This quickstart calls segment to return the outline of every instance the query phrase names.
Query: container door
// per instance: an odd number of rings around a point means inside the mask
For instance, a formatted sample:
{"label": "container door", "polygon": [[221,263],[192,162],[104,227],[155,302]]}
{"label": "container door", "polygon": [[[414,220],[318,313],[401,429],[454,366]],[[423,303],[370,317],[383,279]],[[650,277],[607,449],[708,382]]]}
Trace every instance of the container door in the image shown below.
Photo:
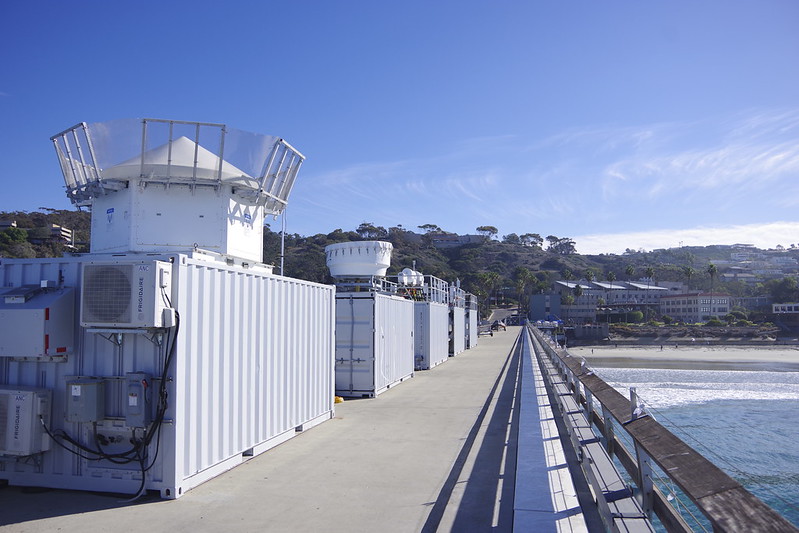
{"label": "container door", "polygon": [[335,367],[336,377],[336,393],[344,395],[353,395],[372,394],[375,389],[375,377],[374,373],[375,353],[374,298],[365,298],[340,297],[336,299],[336,363]]}

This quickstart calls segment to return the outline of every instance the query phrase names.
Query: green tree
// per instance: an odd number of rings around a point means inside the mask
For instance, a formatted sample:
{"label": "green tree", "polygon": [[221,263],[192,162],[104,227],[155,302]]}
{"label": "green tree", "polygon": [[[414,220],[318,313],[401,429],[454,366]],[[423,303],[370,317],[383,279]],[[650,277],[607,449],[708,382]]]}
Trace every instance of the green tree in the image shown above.
{"label": "green tree", "polygon": [[526,267],[519,266],[514,271],[513,278],[518,297],[520,312],[527,308],[525,294],[525,288],[536,279]]}
{"label": "green tree", "polygon": [[37,256],[36,252],[32,245],[27,240],[28,236],[28,232],[22,228],[10,227],[0,232],[0,256],[4,256],[18,258],[32,258]]}
{"label": "green tree", "polygon": [[387,231],[383,226],[376,226],[368,222],[362,222],[356,230],[356,232],[363,240],[383,239],[389,235]]}
{"label": "green tree", "polygon": [[545,239],[550,243],[546,251],[562,255],[570,255],[576,253],[575,242],[569,238],[561,238],[551,235]]}
{"label": "green tree", "polygon": [[488,272],[482,272],[477,274],[477,284],[480,294],[485,301],[486,305],[486,315],[490,308],[491,296],[495,293],[500,281],[499,273],[490,271]]}
{"label": "green tree", "polygon": [[0,232],[0,244],[7,245],[14,243],[19,243],[27,241],[28,236],[28,232],[23,229],[15,227],[10,227]]}
{"label": "green tree", "polygon": [[426,233],[444,233],[444,232],[440,226],[433,224],[425,224],[423,225],[417,226],[418,228],[423,230]]}
{"label": "green tree", "polygon": [[475,229],[480,234],[484,236],[486,240],[490,240],[498,233],[498,229],[493,226],[484,226],[480,226]]}
{"label": "green tree", "polygon": [[608,271],[606,274],[606,279],[609,283],[610,286],[607,292],[607,297],[606,301],[609,305],[610,304],[613,287],[613,283],[616,279],[616,274],[612,271]]}
{"label": "green tree", "polygon": [[[647,279],[647,298],[650,296],[649,291],[651,282],[654,278],[655,272],[654,268],[651,266],[647,266],[645,269],[645,275]],[[649,306],[645,304],[644,311],[645,309],[645,319],[649,319],[650,310]]]}
{"label": "green tree", "polygon": [[706,271],[710,278],[710,318],[713,319],[713,288],[714,280],[718,273],[717,267],[712,263],[710,263],[707,268]]}
{"label": "green tree", "polygon": [[690,266],[684,266],[682,269],[682,274],[683,276],[686,280],[686,285],[690,286],[690,282],[692,278],[695,273],[695,270]]}
{"label": "green tree", "polygon": [[574,298],[574,300],[573,304],[576,304],[583,295],[584,293],[582,286],[578,283],[576,283],[571,292]]}
{"label": "green tree", "polygon": [[565,313],[565,318],[568,323],[569,317],[569,311],[571,307],[575,302],[575,298],[572,294],[568,293],[563,293],[561,296],[561,305],[563,306]]}
{"label": "green tree", "polygon": [[763,291],[768,292],[775,303],[796,302],[799,298],[799,284],[794,276],[788,276],[780,279],[770,280],[763,285]]}
{"label": "green tree", "polygon": [[582,286],[577,283],[572,290],[573,293],[576,299],[579,299],[584,293]]}
{"label": "green tree", "polygon": [[531,246],[540,249],[543,242],[542,238],[539,234],[535,233],[526,233],[519,236],[521,243],[526,246]]}
{"label": "green tree", "polygon": [[635,323],[639,323],[643,321],[644,319],[644,314],[640,311],[634,310],[636,311],[632,311],[627,314],[627,320],[630,322]]}

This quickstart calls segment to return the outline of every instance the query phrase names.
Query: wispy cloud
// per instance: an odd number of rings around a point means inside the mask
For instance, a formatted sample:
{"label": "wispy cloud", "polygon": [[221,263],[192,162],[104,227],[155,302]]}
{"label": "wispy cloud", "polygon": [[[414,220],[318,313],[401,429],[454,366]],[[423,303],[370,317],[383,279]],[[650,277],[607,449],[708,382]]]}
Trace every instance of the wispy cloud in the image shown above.
{"label": "wispy cloud", "polygon": [[[655,156],[642,155],[615,162],[605,169],[604,191],[611,192],[620,180],[628,190],[631,185],[642,186],[651,193],[668,191],[675,192],[684,189],[724,190],[732,186],[745,186],[749,188],[761,188],[770,186],[770,182],[799,174],[799,145],[795,141],[776,144],[728,144]],[[639,192],[637,188],[630,193]]]}
{"label": "wispy cloud", "polygon": [[711,244],[724,244],[728,245],[740,243],[753,244],[760,248],[769,249],[780,245],[787,246],[799,242],[799,222],[781,222],[771,222],[771,223],[675,229],[662,229],[647,231],[581,235],[574,238],[578,252],[591,254],[602,253],[623,253],[627,248],[637,250],[642,248],[648,251],[655,249],[685,246],[699,246]]}
{"label": "wispy cloud", "polygon": [[648,138],[657,145],[649,147],[647,142],[607,165],[603,171],[603,192],[607,198],[618,195],[633,196],[644,193],[652,197],[695,190],[716,191],[720,194],[740,192],[741,188],[761,190],[772,186],[775,181],[795,178],[799,173],[799,113],[793,112],[760,113],[738,118],[736,122],[729,124],[729,133],[716,137],[708,134],[713,124],[670,125],[668,130],[680,129],[684,133],[680,136],[671,135],[670,143],[658,142],[657,138]]}
{"label": "wispy cloud", "polygon": [[[451,144],[435,156],[355,163],[332,171],[302,175],[295,197],[312,212],[336,213],[336,217],[370,221],[380,225],[436,223],[452,231],[469,232],[482,223],[499,227],[500,234],[531,232],[576,235],[591,227],[595,233],[611,234],[624,228],[680,227],[733,225],[742,229],[749,220],[791,219],[799,199],[799,110],[751,111],[732,116],[682,122],[667,122],[637,126],[595,126],[576,128],[539,139],[505,135],[467,139]],[[716,232],[701,233],[712,242]],[[624,247],[648,246],[629,241]],[[670,229],[667,237],[676,242]]]}

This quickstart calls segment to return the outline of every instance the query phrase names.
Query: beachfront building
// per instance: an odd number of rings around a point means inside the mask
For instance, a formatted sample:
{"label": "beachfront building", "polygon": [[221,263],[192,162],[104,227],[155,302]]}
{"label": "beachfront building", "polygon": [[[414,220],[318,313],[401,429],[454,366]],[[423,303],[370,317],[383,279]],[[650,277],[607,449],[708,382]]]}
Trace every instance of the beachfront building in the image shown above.
{"label": "beachfront building", "polygon": [[[554,285],[554,293],[560,297],[562,302],[567,295],[571,295],[575,299],[571,305],[562,305],[562,315],[560,318],[571,323],[582,324],[596,322],[597,308],[599,304],[599,299],[602,298],[601,291],[597,290],[593,283],[585,281],[572,282],[570,281],[557,281]],[[575,289],[579,286],[582,293],[579,297],[575,297]]]}
{"label": "beachfront building", "polygon": [[559,319],[562,315],[561,304],[561,296],[553,293],[547,294],[537,294],[531,295],[529,307],[529,313],[528,318],[534,321],[551,321]]}
{"label": "beachfront building", "polygon": [[772,306],[773,321],[779,326],[789,328],[795,328],[799,327],[799,303],[795,302],[789,302],[785,303],[773,303]]}
{"label": "beachfront building", "polygon": [[[589,324],[598,322],[598,315],[602,317],[601,321],[608,321],[610,316],[615,316],[620,321],[624,320],[623,316],[630,311],[639,310],[649,317],[657,313],[661,297],[670,293],[668,288],[645,282],[611,282],[565,281],[561,280],[554,283],[552,291],[548,294],[533,294],[530,300],[530,320],[550,320],[555,318],[576,324]],[[571,305],[564,305],[564,298],[570,294],[574,300]],[[580,297],[575,297],[575,289],[580,286]]]}
{"label": "beachfront building", "polygon": [[772,305],[772,312],[775,314],[799,314],[799,303],[776,303]]}
{"label": "beachfront building", "polygon": [[730,296],[726,294],[694,292],[674,295],[664,295],[660,300],[660,314],[669,316],[679,322],[692,323],[705,322],[712,317],[720,318],[730,313]]}

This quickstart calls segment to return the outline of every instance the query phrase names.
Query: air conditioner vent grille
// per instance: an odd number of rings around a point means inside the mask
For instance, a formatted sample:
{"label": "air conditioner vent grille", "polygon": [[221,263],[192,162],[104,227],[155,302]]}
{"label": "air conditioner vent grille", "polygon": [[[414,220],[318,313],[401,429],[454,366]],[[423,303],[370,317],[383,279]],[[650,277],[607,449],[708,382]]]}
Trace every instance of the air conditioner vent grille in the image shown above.
{"label": "air conditioner vent grille", "polygon": [[126,323],[131,322],[132,265],[86,265],[84,275],[83,300],[83,321],[103,323]]}

